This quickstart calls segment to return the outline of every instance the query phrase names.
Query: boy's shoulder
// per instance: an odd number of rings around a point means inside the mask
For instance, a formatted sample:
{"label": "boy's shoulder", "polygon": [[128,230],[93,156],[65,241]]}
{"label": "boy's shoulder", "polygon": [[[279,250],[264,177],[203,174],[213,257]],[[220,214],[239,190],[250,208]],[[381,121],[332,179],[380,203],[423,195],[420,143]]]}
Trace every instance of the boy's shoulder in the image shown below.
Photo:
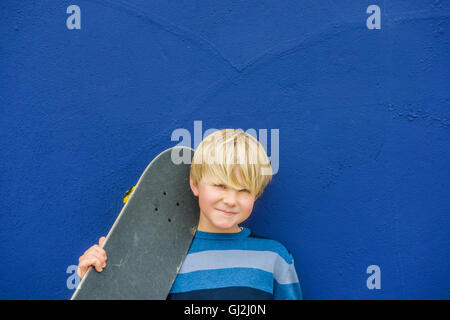
{"label": "boy's shoulder", "polygon": [[292,255],[288,248],[283,244],[279,241],[273,239],[250,231],[248,238],[248,242],[253,242],[253,245],[258,247],[259,250],[271,251],[277,254],[283,258],[286,262],[291,263],[292,261]]}

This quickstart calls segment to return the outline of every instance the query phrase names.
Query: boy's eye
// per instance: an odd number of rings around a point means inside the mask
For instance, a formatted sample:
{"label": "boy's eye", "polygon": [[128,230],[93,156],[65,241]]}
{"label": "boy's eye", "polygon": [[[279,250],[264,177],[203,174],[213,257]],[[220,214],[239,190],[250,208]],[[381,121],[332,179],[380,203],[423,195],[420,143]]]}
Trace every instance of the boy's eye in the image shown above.
{"label": "boy's eye", "polygon": [[[214,186],[222,189],[226,189],[226,186],[222,184],[214,184]],[[244,192],[248,193],[250,192],[246,189],[240,189],[239,192]]]}

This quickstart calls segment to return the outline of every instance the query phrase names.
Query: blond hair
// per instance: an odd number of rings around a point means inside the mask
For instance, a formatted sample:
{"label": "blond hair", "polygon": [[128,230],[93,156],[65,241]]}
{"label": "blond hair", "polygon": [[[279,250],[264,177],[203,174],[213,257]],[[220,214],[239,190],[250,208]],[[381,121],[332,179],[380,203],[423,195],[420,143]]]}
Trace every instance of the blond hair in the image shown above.
{"label": "blond hair", "polygon": [[[253,196],[260,197],[272,177],[272,168],[268,157],[263,147],[257,139],[240,129],[221,129],[209,135],[200,143],[195,152],[192,161],[190,173],[194,183],[197,187],[203,178],[212,178],[235,189],[247,189]],[[237,172],[239,172],[242,184],[237,177]]]}

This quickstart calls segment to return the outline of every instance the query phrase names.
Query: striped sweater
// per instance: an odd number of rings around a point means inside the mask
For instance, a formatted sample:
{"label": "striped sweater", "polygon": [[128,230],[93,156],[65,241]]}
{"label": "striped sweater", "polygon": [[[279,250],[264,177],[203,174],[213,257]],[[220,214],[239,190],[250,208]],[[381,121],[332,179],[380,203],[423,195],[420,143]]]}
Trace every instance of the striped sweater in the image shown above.
{"label": "striped sweater", "polygon": [[188,253],[180,269],[171,289],[168,300],[180,300],[189,299],[193,300],[208,299],[232,300],[251,299],[280,299],[285,300],[302,299],[302,293],[294,265],[293,258],[287,249],[277,241],[254,236],[248,228],[244,228],[240,233],[212,233],[197,231]]}

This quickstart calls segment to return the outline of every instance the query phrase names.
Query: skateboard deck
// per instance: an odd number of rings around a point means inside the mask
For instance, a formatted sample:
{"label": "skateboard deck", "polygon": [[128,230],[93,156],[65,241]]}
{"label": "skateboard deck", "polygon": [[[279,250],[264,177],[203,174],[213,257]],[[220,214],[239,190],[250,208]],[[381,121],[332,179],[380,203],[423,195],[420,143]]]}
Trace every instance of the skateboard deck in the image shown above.
{"label": "skateboard deck", "polygon": [[166,150],[159,154],[147,167],[140,178],[108,234],[103,245],[108,257],[105,267],[101,273],[97,272],[91,266],[72,296],[71,300],[148,299],[157,300],[166,299],[181,265],[189,249],[198,223],[199,213],[198,201],[193,195],[189,185],[189,175],[190,165],[185,163],[175,164],[171,159],[171,151],[190,160],[193,155],[193,149],[177,146]]}

